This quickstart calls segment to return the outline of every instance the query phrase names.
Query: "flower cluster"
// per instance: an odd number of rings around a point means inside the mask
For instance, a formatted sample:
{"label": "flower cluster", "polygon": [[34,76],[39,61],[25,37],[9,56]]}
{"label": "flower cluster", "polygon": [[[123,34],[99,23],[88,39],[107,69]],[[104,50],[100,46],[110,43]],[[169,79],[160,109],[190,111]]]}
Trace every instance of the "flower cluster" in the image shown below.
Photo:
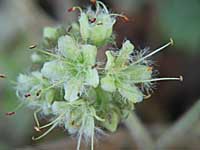
{"label": "flower cluster", "polygon": [[[117,16],[121,17],[127,21],[127,17],[121,14],[114,14],[110,13],[104,4],[99,1],[95,1],[96,9],[89,8],[83,11],[80,7],[73,7],[68,10],[69,12],[79,10],[80,14],[78,21],[67,27],[58,27],[54,28],[48,27],[44,29],[43,40],[40,46],[33,45],[29,47],[34,51],[32,57],[33,62],[38,64],[39,69],[35,70],[29,74],[20,74],[17,80],[16,93],[22,103],[35,110],[34,117],[36,121],[35,130],[40,131],[45,128],[49,128],[45,133],[38,137],[32,139],[37,140],[43,137],[57,126],[63,126],[70,134],[77,135],[78,139],[77,149],[79,149],[82,138],[91,142],[91,149],[93,149],[94,137],[96,132],[101,132],[102,128],[112,132],[116,131],[118,125],[121,120],[126,118],[133,109],[135,103],[141,102],[149,93],[145,93],[154,81],[170,79],[175,80],[180,80],[180,78],[162,78],[152,79],[153,69],[147,60],[153,54],[172,44],[172,40],[167,44],[160,48],[144,56],[140,55],[134,55],[140,53],[133,53],[136,51],[132,43],[126,39],[119,50],[107,50],[106,55],[107,59],[106,62],[97,62],[97,53],[101,53],[101,47],[109,43],[113,44],[114,39],[113,32],[113,25],[115,24]],[[37,113],[50,117],[50,123],[41,126],[37,117]]]}

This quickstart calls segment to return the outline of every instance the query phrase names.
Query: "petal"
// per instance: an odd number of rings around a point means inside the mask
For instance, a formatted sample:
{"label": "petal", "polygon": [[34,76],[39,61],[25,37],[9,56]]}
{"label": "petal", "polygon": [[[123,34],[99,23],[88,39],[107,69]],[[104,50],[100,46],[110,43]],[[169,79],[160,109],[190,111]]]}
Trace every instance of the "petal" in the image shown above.
{"label": "petal", "polygon": [[135,86],[133,85],[132,87],[131,85],[127,83],[128,84],[121,84],[118,88],[119,91],[122,96],[126,98],[130,101],[134,103],[141,102],[143,99],[143,95],[141,91]]}
{"label": "petal", "polygon": [[89,24],[88,17],[85,13],[81,13],[81,15],[79,19],[80,27],[80,31],[83,41],[87,42],[86,41],[88,40],[89,36]]}
{"label": "petal", "polygon": [[59,35],[57,28],[47,27],[45,29],[44,27],[43,34],[44,39],[45,38],[52,39],[56,39]]}
{"label": "petal", "polygon": [[143,65],[130,65],[128,68],[123,71],[123,72],[128,78],[134,82],[135,81],[141,81],[151,79],[152,71],[151,67]]}
{"label": "petal", "polygon": [[62,80],[65,76],[66,78],[66,72],[65,70],[62,62],[57,60],[53,60],[55,61],[51,61],[44,63],[43,68],[41,70],[41,74],[42,72],[43,76],[53,81],[55,81]]}
{"label": "petal", "polygon": [[58,39],[58,53],[60,53],[62,55],[71,59],[75,59],[78,53],[78,49],[77,49],[75,40],[71,37],[67,35],[63,36]]}
{"label": "petal", "polygon": [[120,65],[118,66],[122,66],[128,62],[129,56],[132,52],[134,48],[134,47],[128,39],[127,42],[126,40],[122,47],[119,53],[119,55],[117,59],[116,60],[117,66]]}
{"label": "petal", "polygon": [[92,87],[97,87],[99,83],[99,78],[98,73],[96,69],[90,69],[87,71],[86,78],[86,84],[89,85],[94,86]]}
{"label": "petal", "polygon": [[81,46],[81,50],[83,55],[84,61],[85,64],[90,65],[94,65],[96,62],[97,48],[95,46],[87,44],[88,45],[83,45]]}
{"label": "petal", "polygon": [[55,101],[52,105],[52,110],[53,114],[60,114],[66,111],[67,110],[69,105],[68,104],[66,101]]}
{"label": "petal", "polygon": [[104,91],[114,92],[116,89],[115,83],[115,79],[109,75],[107,75],[107,76],[101,79],[101,85],[102,89],[106,90]]}
{"label": "petal", "polygon": [[115,62],[115,59],[111,52],[112,51],[106,51],[107,61],[105,68],[105,70],[109,70],[113,68],[115,65],[114,60]]}
{"label": "petal", "polygon": [[83,91],[83,82],[81,80],[75,79],[71,79],[70,81],[64,84],[64,86],[65,94],[64,99],[68,101],[74,101],[78,99],[79,97],[79,95],[81,95]]}

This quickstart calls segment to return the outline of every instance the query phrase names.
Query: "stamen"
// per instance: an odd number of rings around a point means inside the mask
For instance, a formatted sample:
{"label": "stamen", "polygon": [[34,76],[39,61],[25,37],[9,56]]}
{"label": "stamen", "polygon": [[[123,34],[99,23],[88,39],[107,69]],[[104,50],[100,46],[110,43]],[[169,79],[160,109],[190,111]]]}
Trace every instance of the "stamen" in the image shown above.
{"label": "stamen", "polygon": [[163,81],[167,81],[171,80],[178,81],[183,81],[183,77],[181,76],[178,78],[157,78],[148,80],[134,81],[134,83],[141,83],[150,82]]}
{"label": "stamen", "polygon": [[145,95],[144,98],[145,99],[149,99],[151,96],[151,94],[147,94],[149,95]]}
{"label": "stamen", "polygon": [[62,114],[54,120],[51,122],[43,126],[39,127],[39,129],[43,129],[50,126],[55,123],[59,121],[63,116],[65,113]]}
{"label": "stamen", "polygon": [[5,115],[10,116],[14,115],[15,114],[17,113],[15,112],[6,112]]}
{"label": "stamen", "polygon": [[80,12],[81,13],[82,13],[82,9],[80,7],[76,6],[70,8],[69,7],[68,12],[73,12],[78,9]]}
{"label": "stamen", "polygon": [[35,45],[31,45],[30,44],[29,49],[33,49],[37,47],[37,45],[33,44]]}
{"label": "stamen", "polygon": [[44,133],[40,136],[36,138],[34,137],[32,137],[32,140],[35,140],[33,141],[38,140],[44,137],[54,129],[57,125],[57,123],[55,123],[55,124],[50,127],[52,128],[50,128]]}
{"label": "stamen", "polygon": [[38,119],[37,114],[41,109],[39,109],[35,111],[34,114],[34,119],[36,123],[37,127],[40,127],[40,124]]}
{"label": "stamen", "polygon": [[153,68],[154,67],[149,67],[148,66],[147,71],[152,72]]}
{"label": "stamen", "polygon": [[104,8],[105,11],[108,15],[109,12],[107,8],[104,3],[100,1],[96,1],[96,2],[98,6],[97,7],[100,5]]}
{"label": "stamen", "polygon": [[96,0],[91,0],[89,1],[93,4],[96,4]]}
{"label": "stamen", "polygon": [[147,58],[159,52],[169,46],[174,44],[173,40],[171,39],[170,38],[170,42],[159,48],[155,50],[149,54],[139,59],[132,64],[136,64],[141,62]]}
{"label": "stamen", "polygon": [[181,82],[183,81],[183,76],[181,76],[179,77]]}
{"label": "stamen", "polygon": [[34,126],[34,128],[37,132],[41,132],[41,130],[36,126]]}
{"label": "stamen", "polygon": [[2,74],[0,74],[0,78],[6,78],[6,75]]}
{"label": "stamen", "polygon": [[91,18],[90,17],[89,22],[92,23],[96,22],[96,18]]}
{"label": "stamen", "polygon": [[130,19],[126,16],[121,14],[110,14],[110,16],[115,16],[120,17],[126,22],[130,21],[128,20]]}
{"label": "stamen", "polygon": [[68,9],[68,12],[72,12],[76,10],[74,7],[72,7]]}
{"label": "stamen", "polygon": [[24,104],[25,103],[20,103],[13,111],[5,113],[8,117],[9,116],[15,115],[17,110],[21,108]]}

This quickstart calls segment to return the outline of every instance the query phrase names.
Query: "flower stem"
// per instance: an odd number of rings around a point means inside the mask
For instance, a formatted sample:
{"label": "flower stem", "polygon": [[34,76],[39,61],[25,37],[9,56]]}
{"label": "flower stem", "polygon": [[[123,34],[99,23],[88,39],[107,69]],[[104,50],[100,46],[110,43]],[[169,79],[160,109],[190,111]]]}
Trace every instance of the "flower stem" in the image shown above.
{"label": "flower stem", "polygon": [[135,113],[131,113],[125,122],[125,124],[130,132],[131,136],[133,137],[134,143],[136,143],[138,147],[138,149],[143,150],[153,150],[154,148],[154,143],[152,138],[149,134],[147,130],[142,124],[140,120],[138,118]]}
{"label": "flower stem", "polygon": [[161,149],[166,149],[173,145],[177,140],[181,141],[180,140],[185,138],[185,136],[189,130],[192,130],[195,125],[195,124],[199,123],[200,119],[199,117],[200,115],[200,100],[198,100],[191,109],[187,112],[171,127],[160,137],[156,143],[156,148]]}

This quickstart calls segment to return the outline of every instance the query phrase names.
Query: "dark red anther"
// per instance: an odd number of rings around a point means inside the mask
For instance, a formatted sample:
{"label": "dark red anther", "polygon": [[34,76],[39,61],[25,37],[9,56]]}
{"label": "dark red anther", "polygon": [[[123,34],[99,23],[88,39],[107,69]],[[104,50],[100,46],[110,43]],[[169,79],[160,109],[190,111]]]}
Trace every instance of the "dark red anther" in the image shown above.
{"label": "dark red anther", "polygon": [[16,112],[9,112],[5,113],[5,115],[10,116],[14,115]]}
{"label": "dark red anther", "polygon": [[72,7],[68,9],[68,12],[72,12],[75,11],[75,7]]}
{"label": "dark red anther", "polygon": [[32,94],[28,93],[24,95],[26,99],[27,98],[31,96],[31,95]]}
{"label": "dark red anther", "polygon": [[91,18],[90,17],[89,22],[92,23],[96,22],[96,18]]}
{"label": "dark red anther", "polygon": [[125,22],[128,22],[129,20],[130,19],[126,16],[124,16],[122,17]]}
{"label": "dark red anther", "polygon": [[96,4],[96,0],[91,0],[89,1],[93,4]]}
{"label": "dark red anther", "polygon": [[0,74],[0,78],[5,78],[7,77],[3,74]]}

